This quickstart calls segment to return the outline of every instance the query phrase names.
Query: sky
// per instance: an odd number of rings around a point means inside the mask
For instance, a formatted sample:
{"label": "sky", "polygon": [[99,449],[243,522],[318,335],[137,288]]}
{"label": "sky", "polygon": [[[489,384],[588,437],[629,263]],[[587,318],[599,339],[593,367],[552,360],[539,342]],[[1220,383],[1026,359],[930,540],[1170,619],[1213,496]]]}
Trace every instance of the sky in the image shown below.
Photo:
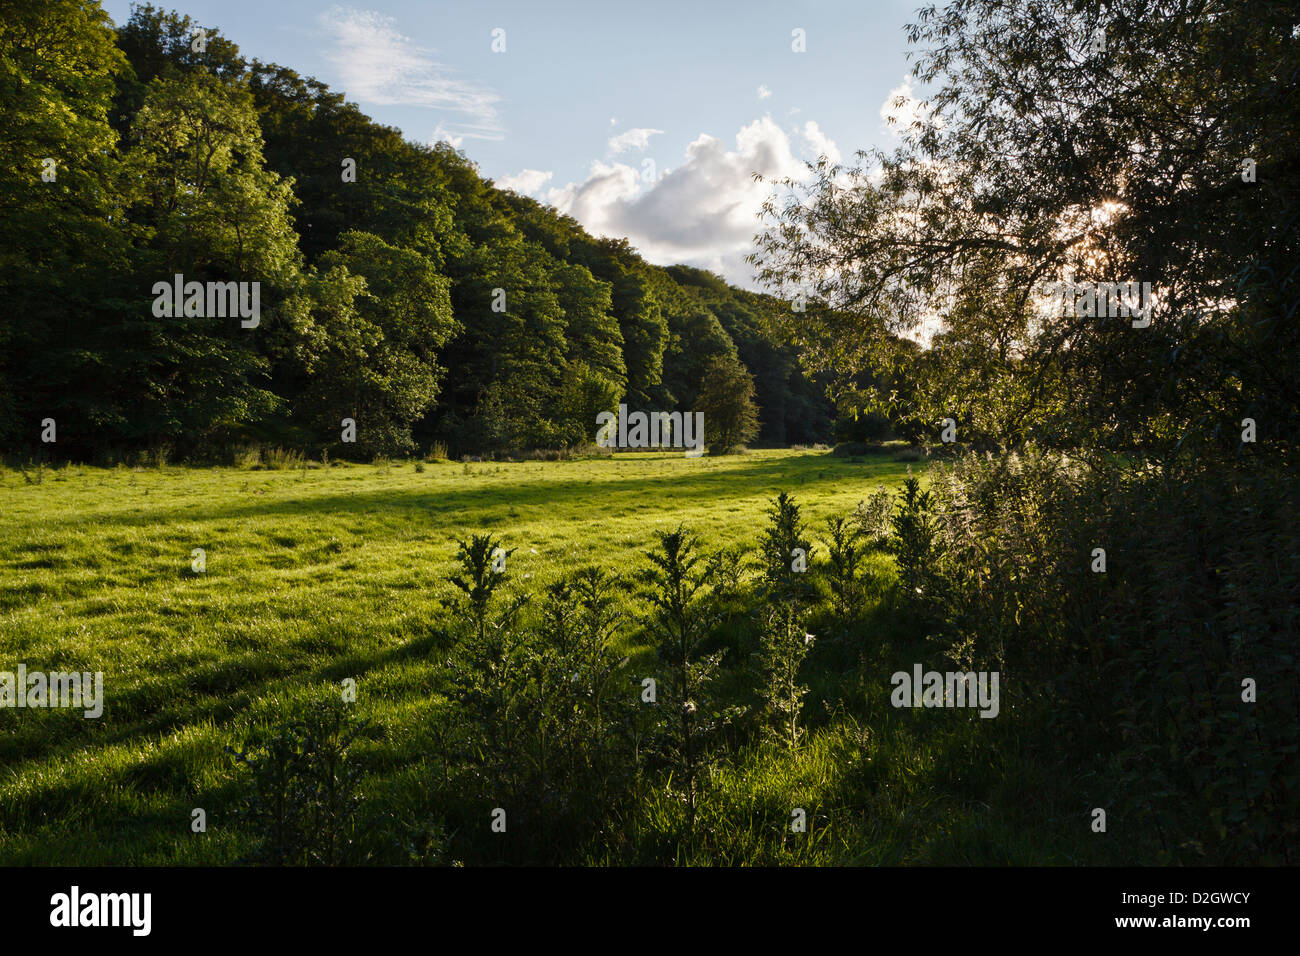
{"label": "sky", "polygon": [[[353,3],[300,0],[154,0],[224,34],[248,57],[281,64],[343,92],[367,114],[417,142],[449,141],[477,164],[482,175],[571,215],[593,234],[627,239],[647,260],[660,265],[684,263],[717,272],[735,284],[757,289],[745,258],[761,225],[756,215],[770,188],[752,179],[803,175],[806,160],[852,161],[857,150],[897,146],[900,131],[886,117],[907,115],[894,98],[914,96],[904,30],[921,0],[805,0],[799,3],[762,0],[357,0]],[[130,18],[130,0],[105,0],[103,6],[117,24]]]}

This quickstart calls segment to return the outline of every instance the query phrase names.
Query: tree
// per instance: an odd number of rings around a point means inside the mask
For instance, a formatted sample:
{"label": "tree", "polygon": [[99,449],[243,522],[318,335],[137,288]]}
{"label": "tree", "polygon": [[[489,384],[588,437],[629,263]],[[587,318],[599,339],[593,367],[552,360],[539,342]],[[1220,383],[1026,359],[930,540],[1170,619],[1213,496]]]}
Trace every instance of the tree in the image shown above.
{"label": "tree", "polygon": [[115,131],[109,121],[116,78],[128,69],[125,59],[115,45],[107,16],[97,4],[60,0],[37,4],[8,0],[0,4],[0,301],[5,305],[0,320],[0,445],[34,444],[42,418],[56,418],[60,447],[86,449],[97,430],[96,409],[111,393],[121,369],[102,372],[89,347],[113,341],[100,333],[115,320],[107,300],[120,290],[128,237],[121,215],[124,191]]}
{"label": "tree", "polygon": [[[596,415],[623,403],[645,410],[682,410],[694,406],[710,359],[737,357],[754,378],[751,401],[761,408],[769,440],[822,440],[830,410],[771,328],[777,300],[734,290],[709,272],[650,266],[625,241],[592,237],[573,219],[526,197],[493,188],[469,158],[447,144],[419,145],[367,117],[341,94],[286,67],[249,60],[217,29],[143,2],[116,31],[95,2],[53,0],[39,8],[0,0],[0,210],[0,297],[9,309],[0,321],[0,441],[76,458],[168,445],[175,457],[213,459],[248,441],[315,451],[337,440],[342,418],[356,418],[358,442],[338,450],[364,455],[403,453],[436,439],[462,453],[590,442]],[[241,326],[242,316],[154,314],[155,286],[180,274],[185,282],[258,285],[257,327]],[[58,422],[58,446],[40,444],[38,424],[49,416]]]}
{"label": "tree", "polygon": [[456,329],[448,293],[449,283],[426,257],[408,248],[393,247],[372,233],[350,232],[343,234],[341,247],[323,255],[312,296],[316,304],[314,330],[301,336],[316,343],[302,350],[305,386],[295,401],[295,415],[312,425],[317,441],[337,442],[341,419],[353,418],[357,424],[355,452],[361,455],[408,453],[414,446],[411,427],[434,406],[443,369],[436,363],[437,351]]}
{"label": "tree", "polygon": [[[784,321],[816,366],[847,378],[866,366],[888,371],[891,334],[935,334],[936,351],[916,368],[915,415],[931,428],[944,416],[962,421],[966,434],[1009,448],[1029,439],[1127,452],[1135,462],[1154,452],[1169,460],[1235,455],[1245,410],[1281,422],[1300,412],[1300,383],[1290,371],[1300,365],[1300,326],[1286,319],[1300,300],[1288,275],[1300,254],[1297,54],[1293,5],[1129,0],[1113,3],[1028,0],[961,0],[921,11],[909,37],[921,48],[915,75],[937,90],[895,154],[861,154],[855,168],[816,163],[806,183],[785,182],[768,207],[769,223],[753,259],[764,282],[789,293],[807,291],[818,304]],[[1118,317],[1050,313],[1043,286],[1060,282],[1149,282],[1154,292],[1151,324],[1141,329]],[[1245,158],[1254,160],[1254,182],[1243,175]],[[1280,433],[1271,437],[1279,449],[1295,440]]]}
{"label": "tree", "polygon": [[[135,350],[131,380],[138,392],[123,427],[127,434],[171,440],[188,449],[232,436],[247,424],[268,419],[281,403],[269,387],[268,330],[280,320],[292,325],[300,305],[301,261],[289,212],[293,200],[291,184],[263,167],[260,132],[251,96],[241,85],[227,82],[200,67],[188,73],[153,78],[131,126],[132,146],[126,160],[143,185],[130,213],[148,241],[137,253],[138,308],[123,337]],[[176,273],[186,281],[257,284],[261,309],[256,326],[242,327],[239,316],[157,314],[147,293],[158,281],[170,282]]]}
{"label": "tree", "polygon": [[711,450],[724,453],[750,440],[758,433],[759,427],[756,407],[753,400],[754,392],[753,379],[740,361],[732,355],[714,357],[705,369],[694,410],[704,413],[705,432]]}

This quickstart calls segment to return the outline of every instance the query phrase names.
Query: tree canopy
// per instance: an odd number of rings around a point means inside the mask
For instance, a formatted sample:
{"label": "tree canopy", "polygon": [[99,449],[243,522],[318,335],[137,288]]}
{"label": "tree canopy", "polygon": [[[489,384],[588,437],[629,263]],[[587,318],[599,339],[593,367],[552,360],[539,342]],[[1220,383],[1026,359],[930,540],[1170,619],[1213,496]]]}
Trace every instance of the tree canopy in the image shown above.
{"label": "tree canopy", "polygon": [[[176,455],[203,458],[253,441],[353,457],[410,453],[441,440],[456,454],[591,443],[598,413],[624,404],[649,411],[691,410],[711,360],[737,358],[755,380],[765,442],[828,440],[833,407],[770,327],[780,301],[734,288],[707,272],[651,266],[624,240],[598,239],[552,208],[492,185],[465,155],[445,144],[422,146],[367,117],[342,94],[285,66],[246,60],[218,28],[145,4],[117,29],[92,0],[58,0],[56,13],[5,0],[0,37],[0,181],[3,318],[0,322],[0,440],[11,450],[80,458],[167,447]],[[186,307],[182,315],[155,311],[155,284],[250,295],[257,284],[258,318]],[[41,421],[58,422],[57,446],[41,444]],[[344,420],[355,422],[355,441],[344,440]]]}
{"label": "tree canopy", "polygon": [[[1297,165],[1300,161],[1297,22],[1293,3],[1030,0],[957,0],[920,10],[909,34],[918,50],[915,75],[932,92],[897,151],[861,153],[850,167],[823,162],[811,168],[808,183],[781,183],[767,207],[768,222],[752,260],[771,289],[811,298],[805,315],[784,314],[788,339],[800,345],[811,368],[833,375],[841,400],[882,408],[934,436],[942,419],[953,419],[966,439],[1010,449],[1032,441],[1191,461],[1238,453],[1243,418],[1259,422],[1260,440],[1283,452],[1293,446],[1300,385],[1297,369]],[[1094,308],[1054,309],[1049,286],[1150,283],[1151,317],[1147,325]],[[917,359],[898,346],[902,335],[932,336],[932,347]],[[906,368],[910,394],[902,400],[892,383]],[[864,372],[876,382],[860,389]]]}

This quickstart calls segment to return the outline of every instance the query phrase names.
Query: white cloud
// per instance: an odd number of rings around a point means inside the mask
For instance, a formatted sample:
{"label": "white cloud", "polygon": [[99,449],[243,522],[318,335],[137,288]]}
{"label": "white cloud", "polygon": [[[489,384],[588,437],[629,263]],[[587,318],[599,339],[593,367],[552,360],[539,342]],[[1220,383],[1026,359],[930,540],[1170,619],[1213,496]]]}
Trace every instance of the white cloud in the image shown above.
{"label": "white cloud", "polygon": [[800,131],[801,138],[810,148],[813,154],[818,157],[825,155],[833,163],[838,163],[842,158],[839,150],[834,141],[823,133],[816,122],[808,120]]}
{"label": "white cloud", "polygon": [[909,76],[898,86],[891,90],[880,109],[880,115],[888,133],[896,138],[900,138],[907,133],[912,124],[923,117],[924,111],[921,101],[915,98],[912,80]]}
{"label": "white cloud", "polygon": [[[661,264],[684,263],[716,271],[732,282],[752,287],[752,268],[742,260],[752,249],[752,238],[762,225],[756,216],[771,187],[753,180],[755,171],[767,179],[804,175],[803,155],[797,156],[789,136],[767,115],[738,130],[732,150],[721,140],[703,133],[687,147],[684,161],[673,170],[665,170],[651,183],[642,182],[639,169],[625,163],[594,161],[586,180],[547,190],[546,201],[573,217],[595,234],[616,238],[627,237],[647,260]],[[807,124],[801,138],[810,140],[808,127],[824,142],[835,148],[814,124]]]}
{"label": "white cloud", "polygon": [[547,183],[553,176],[553,172],[530,169],[525,169],[516,175],[503,177],[495,181],[495,185],[501,189],[509,189],[525,195],[530,195]]}
{"label": "white cloud", "polygon": [[767,99],[772,95],[772,91],[764,84],[760,84],[757,90],[757,95],[760,100]]}
{"label": "white cloud", "polygon": [[456,135],[445,129],[441,121],[436,128],[431,139],[431,143],[446,142],[456,149],[460,149],[463,144],[465,137],[464,135]]}
{"label": "white cloud", "polygon": [[615,154],[631,150],[643,151],[648,147],[650,136],[662,134],[662,130],[646,128],[635,128],[624,131],[610,138],[608,142],[610,153]]}
{"label": "white cloud", "polygon": [[396,20],[379,12],[337,6],[320,15],[319,22],[335,44],[325,55],[338,71],[346,94],[364,104],[414,106],[462,114],[449,132],[438,126],[443,138],[457,146],[456,137],[494,140],[503,138],[503,130],[496,106],[500,99],[496,92],[455,77],[453,69],[431,58],[433,51],[419,46],[397,28]]}

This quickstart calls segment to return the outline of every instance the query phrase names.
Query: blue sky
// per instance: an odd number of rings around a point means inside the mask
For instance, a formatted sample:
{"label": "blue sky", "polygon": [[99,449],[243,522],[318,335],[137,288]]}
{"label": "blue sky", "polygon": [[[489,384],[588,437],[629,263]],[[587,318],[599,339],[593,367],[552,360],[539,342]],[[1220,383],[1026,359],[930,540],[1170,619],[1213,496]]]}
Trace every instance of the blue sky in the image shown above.
{"label": "blue sky", "polygon": [[[827,0],[823,2],[559,0],[424,2],[413,0],[361,0],[338,4],[316,0],[164,0],[158,3],[219,29],[249,57],[280,63],[342,91],[375,120],[400,128],[411,141],[452,141],[495,182],[561,208],[594,233],[628,238],[648,260],[662,264],[683,262],[718,271],[737,284],[753,286],[743,258],[759,225],[755,215],[766,191],[750,175],[790,175],[821,153],[848,160],[858,149],[893,146],[897,136],[882,116],[893,95],[910,93],[904,28],[921,0]],[[129,18],[130,0],[105,0],[104,7],[118,24]],[[805,52],[793,51],[795,29],[804,30]],[[493,52],[496,30],[504,31],[504,52]]]}

